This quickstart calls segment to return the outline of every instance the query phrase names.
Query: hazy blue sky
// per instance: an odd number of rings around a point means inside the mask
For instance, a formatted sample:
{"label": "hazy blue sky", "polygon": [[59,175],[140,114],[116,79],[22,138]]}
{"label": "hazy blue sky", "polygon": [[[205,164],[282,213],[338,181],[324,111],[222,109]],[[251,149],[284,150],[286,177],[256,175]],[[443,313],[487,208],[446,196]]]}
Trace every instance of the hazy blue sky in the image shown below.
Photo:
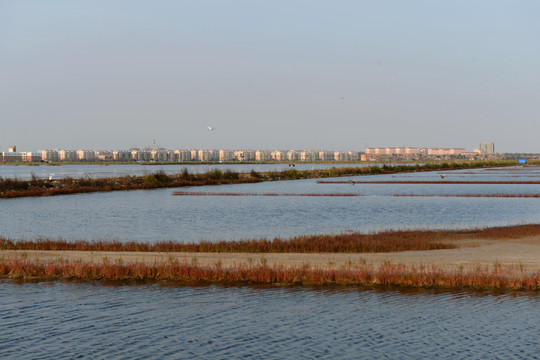
{"label": "hazy blue sky", "polygon": [[51,148],[78,149],[116,149],[157,144],[167,148],[227,148],[363,150],[368,146],[415,146],[476,148],[480,142],[494,142],[498,152],[540,152],[540,0],[455,0],[257,1],[251,0],[127,1],[48,1],[0,0],[0,152],[15,144],[20,152]]}

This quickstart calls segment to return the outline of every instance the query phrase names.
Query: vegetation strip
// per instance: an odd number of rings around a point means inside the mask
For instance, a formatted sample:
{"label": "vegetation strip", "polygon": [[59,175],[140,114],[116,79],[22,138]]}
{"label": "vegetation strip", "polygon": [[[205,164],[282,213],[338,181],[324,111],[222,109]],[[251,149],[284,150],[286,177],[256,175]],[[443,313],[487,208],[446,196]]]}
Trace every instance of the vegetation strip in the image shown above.
{"label": "vegetation strip", "polygon": [[24,180],[5,178],[0,178],[0,198],[10,198],[32,196],[47,196],[99,192],[180,187],[249,183],[255,183],[264,181],[287,180],[385,174],[431,171],[447,171],[459,169],[485,168],[517,165],[517,161],[482,161],[476,162],[430,163],[423,165],[410,165],[347,167],[300,171],[293,169],[277,172],[272,171],[262,172],[239,173],[226,170],[214,169],[202,174],[190,174],[186,168],[177,174],[166,174],[163,170],[142,176],[127,176],[112,178],[64,178],[51,180],[45,179],[39,179],[34,175],[31,180]]}
{"label": "vegetation strip", "polygon": [[521,266],[510,266],[478,267],[471,270],[464,270],[461,266],[451,271],[433,266],[411,266],[387,263],[376,268],[361,262],[337,268],[322,268],[306,265],[298,267],[268,266],[264,264],[248,265],[242,264],[224,268],[219,262],[211,266],[201,266],[195,263],[172,261],[157,262],[150,264],[140,262],[127,264],[106,262],[99,263],[61,260],[43,261],[17,258],[17,259],[0,259],[0,278],[31,280],[57,280],[62,279],[84,281],[170,281],[186,283],[201,282],[233,284],[315,285],[376,286],[402,286],[422,288],[442,287],[447,288],[462,288],[536,290],[540,290],[540,272],[529,272]]}
{"label": "vegetation strip", "polygon": [[[223,192],[195,192],[175,191],[172,195],[185,196],[288,196],[311,197],[352,197],[365,196],[365,194],[355,193],[245,193]],[[514,194],[497,193],[499,194],[392,194],[388,196],[401,197],[464,197],[487,198],[540,198],[540,194],[536,193],[530,194],[526,193]]]}
{"label": "vegetation strip", "polygon": [[322,197],[346,197],[363,196],[362,194],[352,193],[245,193],[223,192],[195,192],[175,191],[172,195],[189,196],[289,196]]}
{"label": "vegetation strip", "polygon": [[523,193],[519,194],[510,194],[500,193],[498,194],[392,194],[392,196],[399,197],[466,197],[489,198],[540,198],[540,194],[536,193],[532,194]]}
{"label": "vegetation strip", "polygon": [[455,248],[456,246],[448,243],[449,240],[470,239],[513,239],[536,236],[540,235],[540,224],[522,225],[471,230],[393,230],[370,234],[354,233],[305,235],[284,239],[276,238],[272,240],[264,239],[221,241],[216,242],[202,241],[195,243],[188,243],[169,241],[164,241],[152,243],[109,241],[85,241],[81,240],[71,241],[59,239],[13,240],[0,237],[0,250],[46,250],[93,251],[157,252],[254,253],[365,253],[411,251]]}
{"label": "vegetation strip", "polygon": [[323,184],[527,184],[531,184],[535,185],[540,184],[540,181],[437,181],[415,181],[411,180],[395,181],[355,181],[351,180],[347,181],[329,181],[321,180],[316,183]]}

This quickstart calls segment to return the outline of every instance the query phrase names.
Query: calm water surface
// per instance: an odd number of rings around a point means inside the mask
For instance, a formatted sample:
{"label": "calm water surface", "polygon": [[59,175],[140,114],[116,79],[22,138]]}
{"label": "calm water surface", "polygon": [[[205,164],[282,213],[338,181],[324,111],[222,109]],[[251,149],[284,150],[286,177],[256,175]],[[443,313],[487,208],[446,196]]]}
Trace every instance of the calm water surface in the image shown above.
{"label": "calm water surface", "polygon": [[[540,198],[468,198],[436,197],[394,197],[395,194],[527,193],[540,193],[540,185],[481,185],[355,184],[320,184],[314,179],[294,181],[285,181],[250,184],[181,188],[188,191],[258,193],[355,193],[363,196],[351,197],[176,196],[171,195],[175,189],[148,190],[0,200],[0,235],[16,239],[46,237],[73,239],[118,239],[122,241],[135,240],[149,242],[168,240],[186,241],[286,237],[297,235],[319,233],[336,233],[353,230],[365,232],[409,228],[469,228],[538,222],[540,218]],[[540,179],[540,172],[537,168],[461,171],[447,173],[446,180],[489,180],[514,179],[519,181]],[[441,177],[435,172],[340,178],[332,180],[437,180]]]}
{"label": "calm water surface", "polygon": [[[135,175],[140,176],[161,171],[170,174],[177,174],[186,169],[191,173],[205,173],[217,169],[223,171],[230,170],[230,171],[247,173],[253,170],[258,172],[273,171],[285,171],[290,169],[289,164],[186,164],[178,165],[174,164],[168,165],[142,165],[138,164],[128,165],[65,165],[57,166],[41,165],[37,166],[17,165],[0,165],[0,177],[5,178],[31,179],[33,176],[39,179],[47,179],[51,173],[54,174],[54,178],[62,178],[69,177],[73,178],[88,177],[98,178],[107,177],[119,177],[127,175]],[[298,163],[293,167],[298,170],[324,169],[346,167],[352,166],[357,167],[371,166],[382,164],[334,163]]]}
{"label": "calm water surface", "polygon": [[[144,285],[57,282],[20,283],[0,280],[0,359],[189,359],[193,358],[210,359],[248,358],[263,359],[301,358],[386,359],[538,359],[540,346],[540,295],[536,293],[502,293],[333,289],[231,287],[150,284]],[[360,197],[271,197],[173,196],[170,189],[0,200],[0,235],[16,238],[59,237],[70,239],[111,239],[153,241],[168,239],[194,241],[202,239],[229,239],[337,232],[352,230],[369,231],[393,228],[464,228],[540,221],[540,199],[498,198],[396,197],[392,194],[540,193],[539,185],[493,185],[317,184],[316,179],[230,186],[190,188],[186,190],[207,192],[358,193]],[[446,180],[539,180],[538,168],[508,169],[447,172]],[[434,172],[353,178],[357,180],[437,180],[441,175]]]}
{"label": "calm water surface", "polygon": [[312,290],[300,288],[192,287],[153,285],[138,285],[108,286],[101,284],[51,283],[23,284],[0,282],[0,329],[2,333],[0,355],[1,359],[62,359],[77,358],[100,359],[189,359],[193,358],[212,359],[246,358],[267,359],[299,358],[350,359],[426,359],[430,358],[459,359],[538,359],[540,343],[540,297],[534,295],[490,294],[462,292],[420,292],[357,290]]}

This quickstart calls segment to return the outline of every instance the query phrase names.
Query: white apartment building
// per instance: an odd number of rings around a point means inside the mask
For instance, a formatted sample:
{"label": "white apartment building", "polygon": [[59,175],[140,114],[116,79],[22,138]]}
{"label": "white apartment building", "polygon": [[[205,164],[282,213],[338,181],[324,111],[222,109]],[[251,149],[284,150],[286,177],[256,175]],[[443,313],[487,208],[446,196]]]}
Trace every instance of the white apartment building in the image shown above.
{"label": "white apartment building", "polygon": [[215,150],[199,150],[198,153],[198,160],[201,161],[218,161],[219,159],[219,152]]}
{"label": "white apartment building", "polygon": [[430,155],[437,156],[454,155],[458,155],[464,153],[466,153],[466,149],[462,148],[428,148],[427,150],[427,154]]}
{"label": "white apartment building", "polygon": [[59,156],[59,160],[64,161],[75,160],[78,158],[77,155],[77,151],[73,150],[59,150],[58,152]]}
{"label": "white apartment building", "polygon": [[334,153],[330,151],[319,151],[319,159],[322,161],[332,161],[334,156]]}
{"label": "white apartment building", "polygon": [[222,161],[231,161],[235,159],[235,155],[234,151],[230,150],[220,150],[219,153],[219,160]]}
{"label": "white apartment building", "polygon": [[360,159],[360,155],[359,152],[353,151],[349,151],[348,153],[349,157],[349,161],[358,161]]}
{"label": "white apartment building", "polygon": [[275,150],[271,152],[272,159],[278,161],[283,161],[286,159],[285,154],[283,151],[279,150]]}
{"label": "white apartment building", "polygon": [[300,152],[299,152],[295,150],[289,150],[286,155],[287,160],[292,162],[301,160],[300,159]]}
{"label": "white apartment building", "polygon": [[41,159],[41,153],[37,152],[22,152],[10,151],[8,152],[1,152],[0,155],[0,161],[3,162],[18,162],[22,161],[25,162],[40,161]]}
{"label": "white apartment building", "polygon": [[59,153],[59,151],[57,150],[42,150],[40,151],[41,155],[41,159],[45,161],[56,161],[60,160]]}
{"label": "white apartment building", "polygon": [[151,157],[152,161],[159,162],[163,162],[174,161],[174,152],[170,150],[157,149],[149,151],[151,152]]}
{"label": "white apartment building", "polygon": [[254,150],[244,150],[244,159],[248,161],[255,161],[256,159],[256,151]]}
{"label": "white apartment building", "polygon": [[94,160],[96,157],[95,151],[91,150],[81,150],[81,149],[76,151],[77,157],[77,159],[82,160]]}
{"label": "white apartment building", "polygon": [[255,152],[255,160],[258,161],[269,161],[273,160],[271,151],[260,151],[260,150]]}
{"label": "white apartment building", "polygon": [[495,152],[495,147],[493,142],[483,142],[479,144],[479,149],[485,154],[494,154]]}
{"label": "white apartment building", "polygon": [[187,150],[174,150],[174,157],[175,161],[184,162],[193,160],[191,158],[191,151]]}
{"label": "white apartment building", "polygon": [[320,160],[319,159],[319,155],[317,151],[316,151],[305,150],[300,152],[300,161],[311,162]]}
{"label": "white apartment building", "polygon": [[131,152],[131,156],[132,160],[139,161],[148,162],[146,161],[151,161],[152,157],[152,155],[150,151],[146,150],[132,150]]}
{"label": "white apartment building", "polygon": [[131,151],[123,150],[115,150],[112,152],[113,158],[114,160],[123,161],[128,161],[132,160],[132,153]]}
{"label": "white apartment building", "polygon": [[373,148],[366,148],[365,154],[368,155],[416,155],[420,153],[420,149],[417,147],[377,147]]}
{"label": "white apartment building", "polygon": [[336,161],[348,161],[348,153],[340,151],[335,151],[334,154],[333,159]]}

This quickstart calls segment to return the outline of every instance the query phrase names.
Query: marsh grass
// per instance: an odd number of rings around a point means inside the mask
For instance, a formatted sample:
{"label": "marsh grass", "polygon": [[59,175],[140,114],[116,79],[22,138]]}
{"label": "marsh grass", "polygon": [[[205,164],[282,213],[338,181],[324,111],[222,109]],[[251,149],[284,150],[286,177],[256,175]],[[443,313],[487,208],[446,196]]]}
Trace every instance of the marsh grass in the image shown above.
{"label": "marsh grass", "polygon": [[219,170],[210,171],[202,174],[189,174],[185,169],[178,174],[169,175],[163,171],[159,171],[141,176],[126,176],[114,178],[65,178],[49,181],[34,179],[30,180],[8,179],[0,178],[0,198],[8,198],[32,196],[49,196],[82,193],[148,189],[175,187],[213,185],[260,182],[262,180],[249,176],[240,176],[240,174],[229,171],[223,173]]}
{"label": "marsh grass", "polygon": [[540,198],[540,193],[491,193],[487,194],[477,193],[466,193],[464,194],[392,194],[392,196],[399,197],[461,197],[484,198]]}
{"label": "marsh grass", "polygon": [[150,264],[138,262],[128,263],[104,261],[100,263],[62,260],[42,261],[19,258],[0,259],[0,278],[27,280],[58,280],[97,281],[141,281],[150,282],[161,281],[185,283],[202,282],[228,284],[251,284],[323,286],[401,286],[419,288],[460,288],[487,289],[540,290],[540,273],[527,271],[521,266],[503,266],[497,263],[493,267],[481,266],[466,271],[463,267],[449,270],[429,265],[411,266],[387,262],[378,267],[359,263],[340,267],[320,268],[305,264],[295,267],[269,266],[265,263],[247,265],[243,264],[225,267],[219,262],[214,265],[202,266],[194,262],[165,261]]}
{"label": "marsh grass", "polygon": [[433,181],[423,180],[406,180],[372,181],[333,181],[321,180],[316,183],[323,184],[387,184],[449,184],[453,185],[458,184],[487,184],[492,185],[511,184],[532,185],[536,185],[540,184],[540,181],[475,181],[463,181],[457,180],[453,181],[431,180]]}
{"label": "marsh grass", "polygon": [[466,239],[492,239],[496,240],[513,239],[540,235],[540,225],[536,224],[468,230],[392,230],[370,234],[365,234],[356,232],[326,235],[322,234],[298,236],[287,239],[274,238],[273,240],[261,239],[222,241],[213,242],[205,241],[190,243],[167,241],[148,243],[130,241],[122,242],[115,240],[107,241],[103,240],[87,241],[81,240],[71,241],[60,239],[15,240],[0,238],[0,250],[54,250],[93,251],[164,252],[253,253],[360,253],[389,252],[449,249],[456,247],[455,240]]}
{"label": "marsh grass", "polygon": [[256,193],[234,192],[202,192],[180,191],[174,191],[172,195],[183,196],[268,196],[275,197],[279,196],[302,197],[350,197],[363,196],[362,194],[354,193]]}
{"label": "marsh grass", "polygon": [[32,176],[30,180],[13,179],[0,177],[0,198],[9,198],[33,196],[50,196],[82,193],[163,188],[246,183],[253,183],[265,181],[302,179],[385,174],[427,171],[446,171],[458,169],[468,169],[517,165],[515,161],[486,161],[480,162],[430,163],[423,165],[412,165],[345,167],[317,170],[300,171],[295,169],[277,172],[258,173],[254,171],[250,173],[239,173],[228,170],[223,171],[216,169],[200,174],[190,174],[185,167],[179,174],[166,174],[163,170],[141,176],[126,176],[114,178],[65,178],[49,181]]}

